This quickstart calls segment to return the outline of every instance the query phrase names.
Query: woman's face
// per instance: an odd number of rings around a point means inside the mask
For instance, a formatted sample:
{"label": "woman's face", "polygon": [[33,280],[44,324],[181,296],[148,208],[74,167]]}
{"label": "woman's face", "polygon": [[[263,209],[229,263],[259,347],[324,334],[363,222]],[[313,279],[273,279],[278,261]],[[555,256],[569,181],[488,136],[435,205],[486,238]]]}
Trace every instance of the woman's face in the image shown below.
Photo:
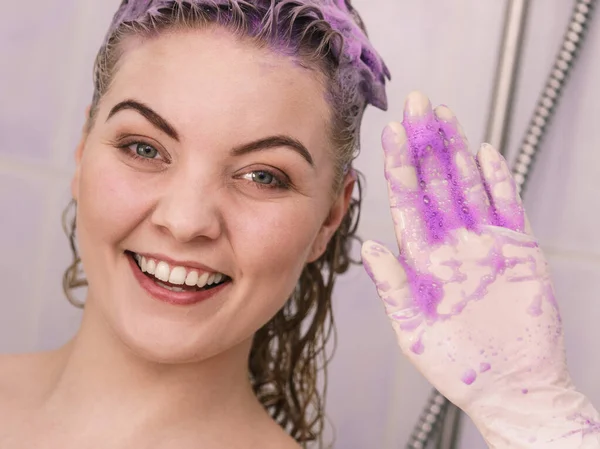
{"label": "woman's face", "polygon": [[[101,101],[93,128],[85,137],[77,153],[78,166],[73,182],[73,194],[78,203],[78,232],[81,254],[89,284],[88,308],[94,311],[129,348],[151,359],[165,361],[190,361],[210,357],[245,342],[281,308],[290,295],[305,264],[319,256],[344,215],[352,183],[336,199],[331,196],[334,168],[328,135],[329,111],[323,84],[318,77],[289,58],[236,39],[222,29],[171,33],[143,42],[129,41],[110,89]],[[201,287],[212,280],[214,285]]]}

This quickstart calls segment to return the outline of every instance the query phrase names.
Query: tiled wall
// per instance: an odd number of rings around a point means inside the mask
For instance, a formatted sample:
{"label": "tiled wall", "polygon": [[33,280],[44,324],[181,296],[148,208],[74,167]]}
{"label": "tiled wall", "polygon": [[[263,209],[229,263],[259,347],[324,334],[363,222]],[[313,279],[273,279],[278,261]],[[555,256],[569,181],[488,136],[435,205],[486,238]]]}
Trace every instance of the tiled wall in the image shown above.
{"label": "tiled wall", "polygon": [[67,242],[61,227],[61,213],[70,198],[69,183],[73,167],[73,156],[83,122],[85,107],[91,97],[91,70],[95,53],[118,0],[98,2],[74,0],[39,0],[28,2],[7,2],[0,17],[2,63],[0,70],[0,227],[0,248],[2,252],[0,281],[4,287],[0,303],[0,351],[18,352],[53,347],[63,342],[76,330],[81,315],[66,302],[62,293],[62,274],[70,259]]}
{"label": "tiled wall", "polygon": [[[0,300],[0,352],[16,352],[55,347],[76,331],[80,315],[62,296],[61,277],[71,257],[59,222],[62,209],[68,202],[73,153],[83,121],[83,112],[91,94],[91,69],[95,53],[118,0],[38,0],[5,4],[0,19],[1,55],[0,88],[0,281],[4,288]],[[594,354],[600,335],[600,241],[595,232],[600,225],[600,148],[595,127],[600,114],[598,82],[600,73],[600,20],[592,25],[585,50],[572,77],[537,162],[525,200],[531,222],[550,260],[566,328],[569,363],[576,383],[600,407],[600,358]],[[381,239],[393,248],[394,242],[382,170],[379,134],[388,120],[401,118],[402,102],[408,90],[423,89],[435,103],[446,103],[456,111],[473,145],[481,140],[488,106],[505,1],[457,0],[433,3],[402,0],[353,0],[369,27],[371,37],[389,64],[394,77],[389,89],[390,109],[385,113],[373,110],[366,115],[359,168],[366,174],[368,182],[361,232],[364,237]],[[401,357],[386,318],[365,273],[356,268],[340,284],[335,298],[339,333],[338,353],[330,369],[329,414],[335,427],[338,449],[402,448],[431,388]],[[571,2],[535,0],[532,4],[510,148],[515,149],[555,53],[570,12]],[[480,449],[486,446],[468,422],[463,431],[461,448]]]}

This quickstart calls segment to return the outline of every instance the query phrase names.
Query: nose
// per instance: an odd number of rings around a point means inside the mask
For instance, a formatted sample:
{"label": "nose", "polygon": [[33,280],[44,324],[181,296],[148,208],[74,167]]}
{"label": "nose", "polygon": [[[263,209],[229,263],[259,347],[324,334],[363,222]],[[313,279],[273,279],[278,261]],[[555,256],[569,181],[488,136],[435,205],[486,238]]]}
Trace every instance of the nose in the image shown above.
{"label": "nose", "polygon": [[216,240],[222,233],[222,216],[219,211],[219,203],[216,196],[218,190],[207,181],[198,181],[182,174],[172,180],[163,192],[152,213],[151,219],[152,223],[163,231],[169,233],[177,242],[184,243],[197,239]]}

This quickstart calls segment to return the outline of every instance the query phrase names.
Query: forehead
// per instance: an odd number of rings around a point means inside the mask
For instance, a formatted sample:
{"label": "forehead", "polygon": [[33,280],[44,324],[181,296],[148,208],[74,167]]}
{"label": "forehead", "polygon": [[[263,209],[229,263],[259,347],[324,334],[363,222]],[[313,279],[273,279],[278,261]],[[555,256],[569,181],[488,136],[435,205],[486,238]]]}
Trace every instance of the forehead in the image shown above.
{"label": "forehead", "polygon": [[171,32],[145,41],[132,39],[125,43],[124,52],[112,85],[105,99],[110,104],[132,97],[145,102],[176,126],[184,139],[206,138],[207,131],[213,136],[248,139],[276,133],[286,133],[302,140],[310,148],[321,147],[327,143],[330,106],[326,101],[324,76],[316,70],[306,68],[290,57],[267,48],[259,48],[248,40],[242,40],[219,28]]}

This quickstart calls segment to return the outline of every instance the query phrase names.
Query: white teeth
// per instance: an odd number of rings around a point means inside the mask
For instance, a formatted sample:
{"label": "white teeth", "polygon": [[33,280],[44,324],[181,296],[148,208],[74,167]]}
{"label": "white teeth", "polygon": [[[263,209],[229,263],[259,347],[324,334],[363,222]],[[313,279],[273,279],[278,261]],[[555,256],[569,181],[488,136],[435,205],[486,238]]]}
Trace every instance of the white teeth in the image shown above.
{"label": "white teeth", "polygon": [[154,275],[156,270],[156,263],[154,260],[150,259],[147,263],[146,270],[147,273]]}
{"label": "white teeth", "polygon": [[212,285],[214,281],[216,274],[215,275],[214,273],[209,276],[207,281],[207,285]]}
{"label": "white teeth", "polygon": [[169,265],[165,262],[161,261],[157,264],[156,269],[154,275],[156,278],[164,282],[168,282],[170,274],[170,269]]}
{"label": "white teeth", "polygon": [[[185,267],[179,266],[172,268],[165,261],[157,261],[153,259],[147,258],[138,254],[134,254],[134,258],[138,263],[142,272],[152,275],[160,281],[176,285],[196,286],[200,288],[212,285],[218,284],[226,278],[225,274],[217,273],[209,273],[207,272],[200,274],[195,270],[188,271]],[[170,290],[179,292],[185,290],[178,287],[167,286],[160,282],[156,282],[161,286]]]}
{"label": "white teeth", "polygon": [[198,279],[199,277],[198,272],[194,271],[190,271],[187,276],[185,280],[185,285],[189,286],[193,286],[197,285]]}
{"label": "white teeth", "polygon": [[203,288],[206,284],[207,286],[207,281],[209,277],[209,273],[203,273],[199,278],[197,282],[197,285],[199,288]]}
{"label": "white teeth", "polygon": [[168,279],[169,283],[177,285],[183,285],[186,279],[186,269],[183,267],[177,266],[179,267],[174,267],[171,271]]}

